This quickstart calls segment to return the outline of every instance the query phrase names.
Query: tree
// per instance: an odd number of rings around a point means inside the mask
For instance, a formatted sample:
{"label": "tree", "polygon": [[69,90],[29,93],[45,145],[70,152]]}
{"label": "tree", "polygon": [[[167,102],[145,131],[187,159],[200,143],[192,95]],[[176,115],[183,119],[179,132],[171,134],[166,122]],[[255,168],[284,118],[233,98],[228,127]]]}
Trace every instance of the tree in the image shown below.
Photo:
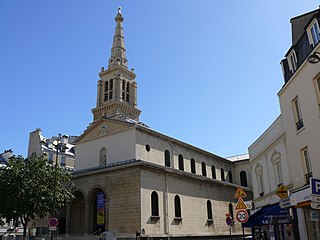
{"label": "tree", "polygon": [[58,166],[54,166],[48,162],[47,158],[43,156],[39,157],[34,153],[30,158],[24,158],[21,156],[14,156],[10,158],[8,165],[0,169],[0,217],[8,220],[12,220],[16,223],[20,222],[24,228],[23,239],[26,239],[26,230],[30,221],[35,219],[36,215],[41,218],[48,216],[49,212],[53,212],[54,192],[55,194],[55,209],[58,209],[64,206],[74,197],[72,193],[71,174],[65,171]]}

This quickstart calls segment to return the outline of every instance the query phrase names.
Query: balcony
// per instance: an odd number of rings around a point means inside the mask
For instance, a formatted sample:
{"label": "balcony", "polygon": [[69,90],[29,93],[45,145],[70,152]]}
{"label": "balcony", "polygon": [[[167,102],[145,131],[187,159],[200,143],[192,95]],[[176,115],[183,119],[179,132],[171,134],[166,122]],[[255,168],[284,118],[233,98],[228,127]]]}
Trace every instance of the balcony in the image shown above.
{"label": "balcony", "polygon": [[305,174],[306,181],[306,185],[309,185],[310,183],[310,179],[313,175],[312,176],[312,172],[308,172],[310,173]]}
{"label": "balcony", "polygon": [[301,119],[297,122],[296,123],[297,131],[304,127],[303,119]]}

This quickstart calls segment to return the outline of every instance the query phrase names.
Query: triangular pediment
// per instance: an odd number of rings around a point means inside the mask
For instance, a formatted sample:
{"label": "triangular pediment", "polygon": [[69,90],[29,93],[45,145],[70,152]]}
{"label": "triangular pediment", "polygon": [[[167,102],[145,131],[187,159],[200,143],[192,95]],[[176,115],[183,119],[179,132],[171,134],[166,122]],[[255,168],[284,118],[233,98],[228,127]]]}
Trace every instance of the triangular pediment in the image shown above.
{"label": "triangular pediment", "polygon": [[135,125],[135,123],[125,122],[118,120],[110,119],[106,118],[102,118],[97,121],[91,124],[84,132],[84,133],[77,138],[76,143],[78,143],[95,139],[99,138],[119,132],[127,130],[133,128]]}

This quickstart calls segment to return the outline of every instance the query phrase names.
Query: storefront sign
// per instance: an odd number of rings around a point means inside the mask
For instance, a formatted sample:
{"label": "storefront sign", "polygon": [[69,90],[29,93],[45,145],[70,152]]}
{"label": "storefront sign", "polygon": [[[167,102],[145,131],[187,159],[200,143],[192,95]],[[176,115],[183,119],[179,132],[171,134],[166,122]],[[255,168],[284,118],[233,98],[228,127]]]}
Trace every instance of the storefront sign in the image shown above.
{"label": "storefront sign", "polygon": [[291,206],[290,197],[286,197],[288,198],[281,199],[279,203],[280,207],[280,208],[284,209],[285,208],[289,208]]}
{"label": "storefront sign", "polygon": [[[294,205],[295,205],[299,203],[311,200],[310,188],[308,188],[310,187],[306,188],[297,192],[295,192],[291,194],[291,198],[295,199],[294,200],[294,201],[293,200],[291,205]],[[294,204],[293,203],[293,202],[296,203]]]}
{"label": "storefront sign", "polygon": [[310,184],[311,194],[315,195],[319,195],[320,197],[320,179],[310,178]]}
{"label": "storefront sign", "polygon": [[320,207],[320,203],[311,202],[311,208],[316,209],[318,209],[319,211]]}

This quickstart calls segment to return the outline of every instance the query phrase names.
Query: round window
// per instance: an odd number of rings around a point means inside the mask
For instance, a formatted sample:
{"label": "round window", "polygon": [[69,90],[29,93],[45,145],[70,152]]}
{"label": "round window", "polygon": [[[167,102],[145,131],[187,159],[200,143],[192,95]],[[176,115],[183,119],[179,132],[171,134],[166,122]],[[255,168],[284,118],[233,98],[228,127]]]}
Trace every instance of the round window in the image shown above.
{"label": "round window", "polygon": [[150,147],[147,143],[146,147],[146,151],[149,152],[150,151]]}

